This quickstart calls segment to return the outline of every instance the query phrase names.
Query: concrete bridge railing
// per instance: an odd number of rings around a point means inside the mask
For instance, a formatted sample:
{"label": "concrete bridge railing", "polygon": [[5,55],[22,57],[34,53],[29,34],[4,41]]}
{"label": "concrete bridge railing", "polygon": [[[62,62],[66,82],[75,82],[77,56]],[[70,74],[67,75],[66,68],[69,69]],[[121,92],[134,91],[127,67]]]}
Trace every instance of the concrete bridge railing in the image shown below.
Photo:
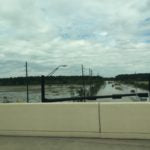
{"label": "concrete bridge railing", "polygon": [[117,138],[140,139],[150,139],[150,103],[146,102],[133,102],[123,103],[125,102],[117,103],[113,102],[101,103],[96,102],[94,103],[66,103],[40,104],[42,103],[36,104],[0,104],[0,135],[9,135],[32,136],[40,136],[63,137],[86,137],[109,138]]}

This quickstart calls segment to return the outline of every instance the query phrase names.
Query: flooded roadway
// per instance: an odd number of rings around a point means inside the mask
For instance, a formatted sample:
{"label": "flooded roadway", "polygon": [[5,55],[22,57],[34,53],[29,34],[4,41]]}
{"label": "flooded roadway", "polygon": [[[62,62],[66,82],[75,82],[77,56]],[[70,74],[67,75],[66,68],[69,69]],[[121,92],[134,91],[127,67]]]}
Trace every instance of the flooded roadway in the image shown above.
{"label": "flooded roadway", "polygon": [[[136,88],[132,86],[121,84],[116,84],[116,86],[114,82],[110,82],[106,81],[104,86],[101,88],[97,94],[98,95],[105,95],[120,94],[131,94],[131,91],[135,91],[137,93],[147,93],[148,91],[140,89],[141,88]],[[98,99],[98,101],[102,101],[106,102],[104,101],[124,102],[139,101],[140,101],[140,98],[136,96],[133,96],[129,97],[124,97],[121,99],[114,99],[110,98],[102,99]]]}

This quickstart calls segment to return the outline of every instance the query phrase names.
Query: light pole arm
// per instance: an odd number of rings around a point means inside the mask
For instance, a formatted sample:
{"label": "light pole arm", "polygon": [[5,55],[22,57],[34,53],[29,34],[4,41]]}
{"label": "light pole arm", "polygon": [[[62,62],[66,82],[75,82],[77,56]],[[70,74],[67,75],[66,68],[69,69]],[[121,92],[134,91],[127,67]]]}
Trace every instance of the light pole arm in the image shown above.
{"label": "light pole arm", "polygon": [[57,67],[52,71],[52,72],[48,74],[48,76],[52,76],[60,67],[66,67],[68,65],[61,65]]}
{"label": "light pole arm", "polygon": [[55,68],[52,72],[48,74],[48,76],[52,76],[59,68],[58,66],[57,68]]}

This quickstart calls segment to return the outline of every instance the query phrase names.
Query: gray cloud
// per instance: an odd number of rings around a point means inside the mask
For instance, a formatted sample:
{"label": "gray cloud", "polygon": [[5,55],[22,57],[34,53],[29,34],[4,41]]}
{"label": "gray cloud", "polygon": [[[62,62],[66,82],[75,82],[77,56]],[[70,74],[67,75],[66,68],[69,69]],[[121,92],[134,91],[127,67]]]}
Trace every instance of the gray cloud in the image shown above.
{"label": "gray cloud", "polygon": [[24,75],[24,65],[25,61],[28,61],[30,65],[30,75],[36,75],[47,74],[58,65],[63,64],[68,64],[67,68],[59,70],[56,74],[62,74],[67,75],[76,74],[76,75],[81,73],[80,65],[84,64],[86,68],[92,67],[96,74],[98,73],[106,76],[112,76],[121,73],[146,72],[149,72],[150,40],[150,34],[149,36],[150,23],[149,19],[150,15],[149,0],[139,1],[141,0],[124,0],[120,1],[112,0],[70,0],[52,0],[48,1],[36,0],[0,0],[0,67],[1,77]]}

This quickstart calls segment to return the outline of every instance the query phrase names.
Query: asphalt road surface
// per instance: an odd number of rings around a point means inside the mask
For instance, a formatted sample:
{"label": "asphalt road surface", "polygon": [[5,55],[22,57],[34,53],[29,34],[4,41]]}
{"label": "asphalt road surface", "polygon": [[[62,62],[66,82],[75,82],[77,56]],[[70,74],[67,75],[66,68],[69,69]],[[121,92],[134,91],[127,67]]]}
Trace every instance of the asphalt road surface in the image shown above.
{"label": "asphalt road surface", "polygon": [[0,136],[0,150],[150,150],[150,140],[127,140],[107,139],[99,139],[81,138],[60,138],[40,137],[16,137],[4,136]]}

